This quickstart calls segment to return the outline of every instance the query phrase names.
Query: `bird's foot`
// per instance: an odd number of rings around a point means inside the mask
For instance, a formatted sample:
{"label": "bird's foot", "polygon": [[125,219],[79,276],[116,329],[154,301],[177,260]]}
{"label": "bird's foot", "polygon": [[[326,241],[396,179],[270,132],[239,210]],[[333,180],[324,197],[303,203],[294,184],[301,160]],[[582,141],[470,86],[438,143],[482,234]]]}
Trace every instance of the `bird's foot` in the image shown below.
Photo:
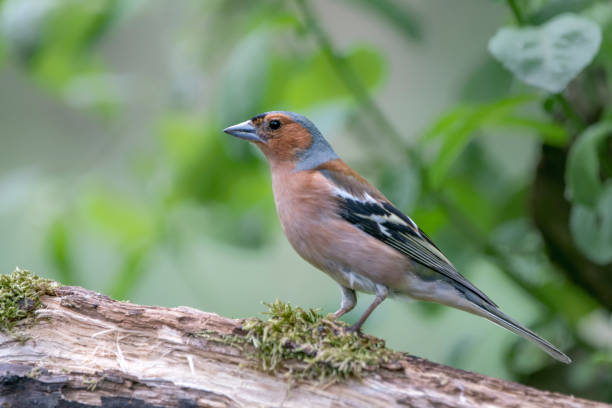
{"label": "bird's foot", "polygon": [[328,317],[330,319],[335,320],[341,317],[351,310],[349,309],[340,308],[335,312],[333,314],[329,314]]}
{"label": "bird's foot", "polygon": [[346,329],[346,323],[343,322],[338,320],[338,317],[333,314],[329,313],[323,320],[323,321],[333,332],[336,335],[345,331]]}
{"label": "bird's foot", "polygon": [[334,312],[336,313],[328,313],[326,317],[324,317],[328,320],[333,321],[338,319],[341,315],[338,315],[338,312]]}
{"label": "bird's foot", "polygon": [[358,335],[356,336],[363,337],[364,337],[364,335],[361,330],[361,325],[355,324],[346,329],[347,334],[348,333],[354,333]]}

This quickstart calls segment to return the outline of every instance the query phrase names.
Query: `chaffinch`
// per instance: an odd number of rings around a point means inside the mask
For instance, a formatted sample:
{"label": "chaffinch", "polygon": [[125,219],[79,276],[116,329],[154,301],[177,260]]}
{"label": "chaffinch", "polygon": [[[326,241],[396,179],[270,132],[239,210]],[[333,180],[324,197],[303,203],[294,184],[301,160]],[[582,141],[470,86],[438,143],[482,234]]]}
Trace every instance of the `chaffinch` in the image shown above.
{"label": "chaffinch", "polygon": [[312,265],[326,273],[340,285],[342,296],[341,307],[333,314],[336,319],[353,309],[356,303],[356,291],[375,294],[375,299],[359,319],[349,330],[360,332],[361,326],[377,306],[388,296],[404,296],[451,306],[483,317],[534,343],[554,358],[565,363],[570,363],[571,359],[551,344],[500,311],[496,304],[458,272],[452,264],[414,221],[400,211],[378,190],[343,162],[315,126],[304,116],[292,112],[275,111],[260,114],[245,122],[226,128],[226,133],[253,143],[263,152],[270,165],[275,203],[284,233],[297,253]]}

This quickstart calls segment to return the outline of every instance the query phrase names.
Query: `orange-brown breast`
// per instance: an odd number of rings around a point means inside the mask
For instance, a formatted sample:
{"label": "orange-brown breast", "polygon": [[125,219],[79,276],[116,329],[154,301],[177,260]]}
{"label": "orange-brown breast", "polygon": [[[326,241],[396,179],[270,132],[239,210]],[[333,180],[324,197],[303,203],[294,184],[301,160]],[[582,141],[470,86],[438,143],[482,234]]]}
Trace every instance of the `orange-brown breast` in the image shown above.
{"label": "orange-brown breast", "polygon": [[[306,260],[318,268],[326,272],[341,284],[345,284],[341,272],[353,272],[390,287],[401,287],[413,265],[407,257],[342,219],[339,213],[338,203],[333,192],[334,187],[324,175],[315,170],[309,171],[293,172],[291,165],[274,168],[272,179],[276,206],[283,230],[294,249]],[[342,162],[330,166],[342,166]],[[359,180],[366,181],[354,173]]]}

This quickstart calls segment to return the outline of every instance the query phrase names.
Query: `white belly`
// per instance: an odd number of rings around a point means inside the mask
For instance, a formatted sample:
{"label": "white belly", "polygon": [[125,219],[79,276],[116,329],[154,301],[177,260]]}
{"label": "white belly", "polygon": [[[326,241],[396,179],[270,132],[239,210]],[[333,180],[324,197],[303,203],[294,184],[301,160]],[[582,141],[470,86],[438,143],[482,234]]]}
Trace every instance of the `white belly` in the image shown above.
{"label": "white belly", "polygon": [[337,281],[343,286],[362,292],[366,293],[377,294],[377,284],[368,278],[364,276],[343,268],[339,268],[341,269],[336,273],[329,274]]}

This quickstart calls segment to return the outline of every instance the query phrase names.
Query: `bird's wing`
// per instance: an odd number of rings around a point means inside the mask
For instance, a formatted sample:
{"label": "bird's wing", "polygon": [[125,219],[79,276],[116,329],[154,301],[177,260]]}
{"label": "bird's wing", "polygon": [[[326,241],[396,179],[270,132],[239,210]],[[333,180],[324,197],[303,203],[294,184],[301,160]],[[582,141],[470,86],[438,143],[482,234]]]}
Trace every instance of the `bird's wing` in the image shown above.
{"label": "bird's wing", "polygon": [[370,235],[408,256],[413,260],[426,267],[443,275],[457,285],[474,293],[487,304],[497,307],[489,298],[459,273],[452,264],[424,232],[418,227],[416,223],[388,202],[381,193],[362,179],[349,174],[344,174],[323,169],[323,175],[334,184],[334,193],[338,202],[339,215],[348,222]]}

